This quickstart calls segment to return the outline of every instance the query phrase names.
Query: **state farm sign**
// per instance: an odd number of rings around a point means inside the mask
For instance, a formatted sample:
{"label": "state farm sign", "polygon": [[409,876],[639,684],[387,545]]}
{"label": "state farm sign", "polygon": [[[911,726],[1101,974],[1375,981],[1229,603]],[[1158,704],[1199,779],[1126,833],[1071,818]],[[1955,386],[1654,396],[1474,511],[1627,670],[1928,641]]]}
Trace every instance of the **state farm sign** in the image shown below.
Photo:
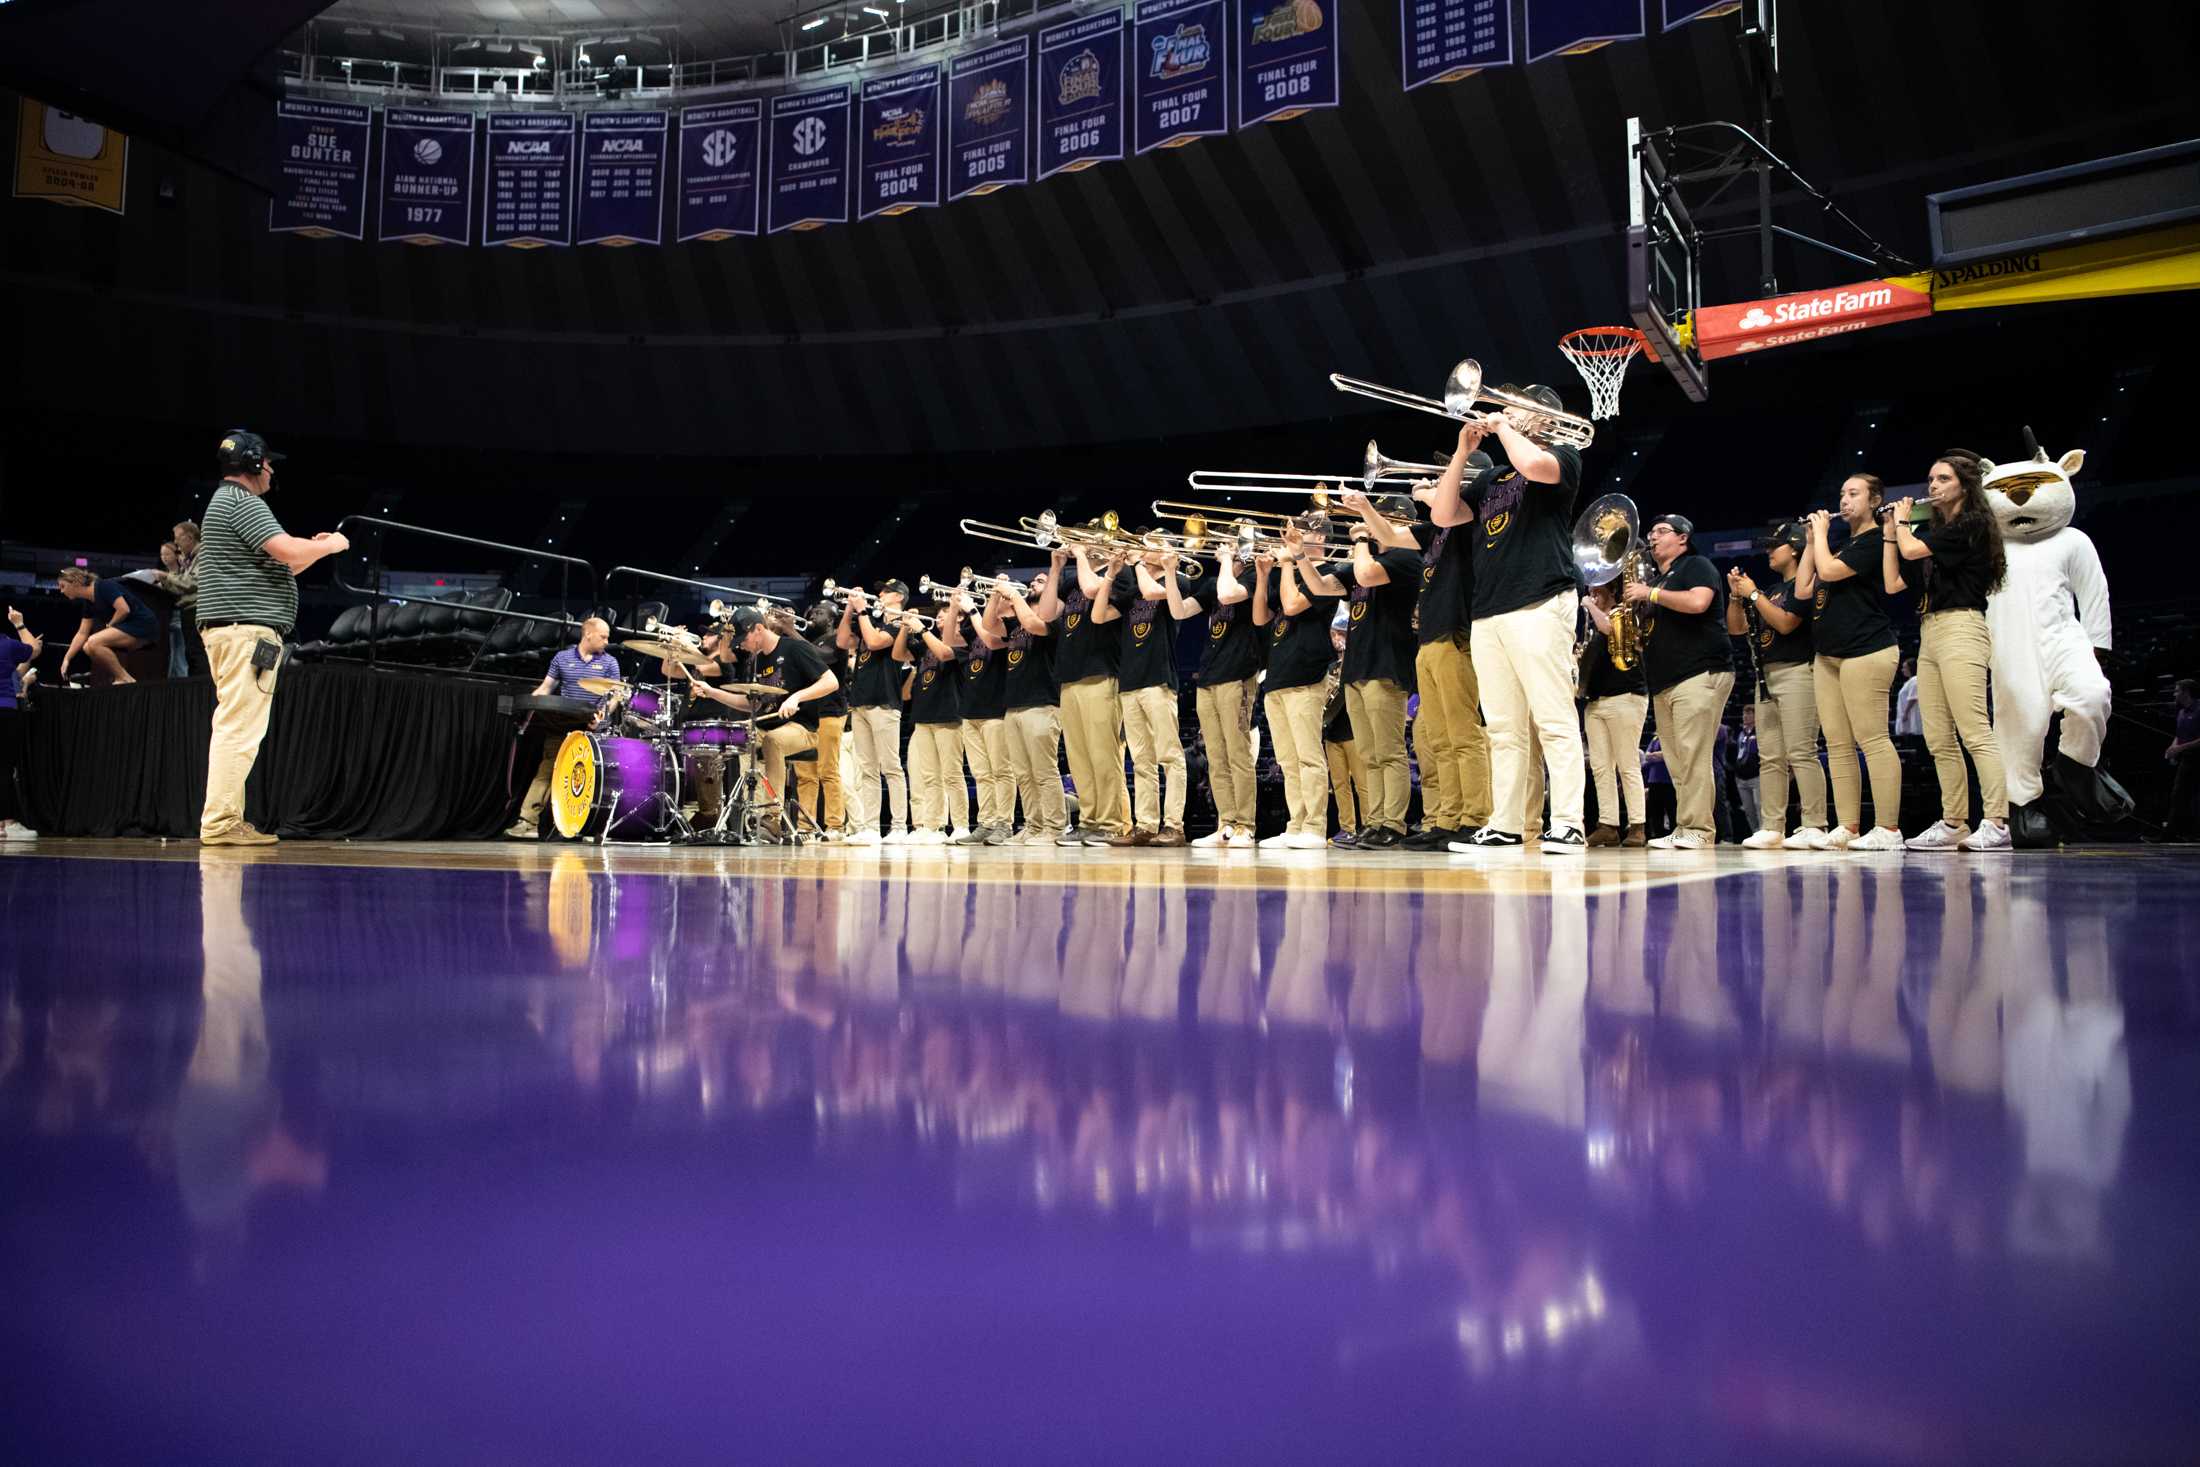
{"label": "state farm sign", "polygon": [[1876,280],[1748,302],[1700,308],[1695,314],[1695,343],[1700,356],[1707,361],[1923,317],[1932,312],[1929,276],[1920,275]]}

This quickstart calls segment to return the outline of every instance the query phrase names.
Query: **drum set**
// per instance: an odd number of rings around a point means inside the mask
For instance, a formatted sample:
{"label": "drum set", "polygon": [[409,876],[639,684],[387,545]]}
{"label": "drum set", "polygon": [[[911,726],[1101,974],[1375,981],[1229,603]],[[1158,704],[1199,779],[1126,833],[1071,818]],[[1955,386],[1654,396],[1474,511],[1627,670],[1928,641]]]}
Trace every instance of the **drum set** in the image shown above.
{"label": "drum set", "polygon": [[[555,757],[550,809],[555,829],[564,839],[597,843],[739,845],[801,842],[801,834],[779,819],[765,820],[777,800],[760,792],[761,776],[754,750],[761,731],[775,716],[767,713],[704,719],[682,717],[701,703],[675,685],[584,678],[578,687],[601,700],[590,724],[565,734]],[[709,661],[694,638],[665,627],[654,637],[624,641],[625,648],[687,668]],[[760,707],[775,707],[785,691],[768,683],[730,683],[717,686]],[[690,820],[683,811],[688,789],[717,789],[716,816],[707,825]]]}

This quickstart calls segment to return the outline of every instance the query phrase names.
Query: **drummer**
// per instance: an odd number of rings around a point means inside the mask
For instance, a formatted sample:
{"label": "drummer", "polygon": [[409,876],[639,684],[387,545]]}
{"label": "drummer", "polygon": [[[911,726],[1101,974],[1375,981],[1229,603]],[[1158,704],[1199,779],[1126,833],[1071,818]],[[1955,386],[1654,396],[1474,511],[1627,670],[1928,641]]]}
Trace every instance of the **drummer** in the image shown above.
{"label": "drummer", "polygon": [[[556,696],[595,704],[600,716],[607,695],[594,694],[583,687],[583,682],[616,681],[621,677],[617,662],[608,649],[612,630],[606,620],[592,616],[583,622],[577,646],[562,649],[554,655],[547,675],[533,691],[534,697]],[[529,840],[539,838],[539,818],[547,801],[560,739],[550,738],[545,741],[541,760],[527,791],[514,824],[505,831],[507,838]]]}
{"label": "drummer", "polygon": [[693,685],[698,696],[730,706],[775,725],[761,733],[757,743],[770,803],[764,826],[768,834],[784,840],[784,778],[787,755],[816,749],[820,706],[841,687],[823,652],[800,637],[780,635],[754,607],[739,607],[731,614],[735,645],[756,658],[756,682],[771,687],[770,695],[729,692],[700,683]]}

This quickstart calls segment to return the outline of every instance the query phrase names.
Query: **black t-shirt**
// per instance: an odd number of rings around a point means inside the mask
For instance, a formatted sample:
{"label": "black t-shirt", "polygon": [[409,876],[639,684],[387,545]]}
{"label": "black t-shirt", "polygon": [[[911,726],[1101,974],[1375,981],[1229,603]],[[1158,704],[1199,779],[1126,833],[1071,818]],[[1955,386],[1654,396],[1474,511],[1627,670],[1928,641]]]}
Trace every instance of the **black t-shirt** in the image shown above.
{"label": "black t-shirt", "polygon": [[1472,499],[1478,515],[1472,573],[1472,616],[1478,620],[1538,604],[1580,584],[1571,548],[1571,525],[1581,472],[1580,454],[1569,446],[1550,449],[1562,467],[1558,484],[1533,483],[1510,467],[1486,471],[1477,482]]}
{"label": "black t-shirt", "polygon": [[1035,637],[1019,623],[1010,624],[1005,648],[997,655],[1006,663],[1005,706],[1007,711],[1056,705],[1060,702],[1056,666],[1056,644],[1063,618],[1058,616],[1049,626],[1048,634]]}
{"label": "black t-shirt", "polygon": [[[808,687],[826,672],[830,664],[822,651],[801,637],[781,636],[772,651],[757,654],[754,680],[779,687],[789,694]],[[792,721],[813,731],[817,728],[823,699],[801,703]]]}
{"label": "black t-shirt", "polygon": [[1472,523],[1448,528],[1424,524],[1416,526],[1416,537],[1423,547],[1418,577],[1419,597],[1414,619],[1418,642],[1425,645],[1469,628],[1474,580],[1472,555],[1479,527]]}
{"label": "black t-shirt", "polygon": [[1917,529],[1916,534],[1932,552],[1928,558],[1900,561],[1905,584],[1920,593],[1919,615],[1956,610],[1986,610],[1993,558],[1988,537],[1997,532],[1989,521],[1980,515],[1968,523],[1960,520],[1951,524],[1934,523]]}
{"label": "black t-shirt", "polygon": [[962,715],[966,720],[989,720],[1004,717],[1006,707],[1008,664],[1005,651],[990,650],[973,636],[957,658],[957,669],[962,681],[961,701]]}
{"label": "black t-shirt", "polygon": [[815,705],[820,719],[835,718],[846,719],[849,713],[848,686],[850,675],[848,660],[834,644],[832,628],[828,627],[818,636],[801,638],[818,651],[828,667],[835,671],[841,683],[832,695],[816,701]]}
{"label": "black t-shirt", "polygon": [[1414,550],[1399,548],[1375,552],[1376,562],[1390,577],[1384,585],[1364,586],[1355,582],[1349,562],[1333,567],[1330,574],[1349,585],[1347,646],[1344,655],[1343,679],[1347,684],[1387,679],[1409,692],[1415,691],[1415,644],[1412,620],[1419,593],[1417,582],[1421,558]]}
{"label": "black t-shirt", "polygon": [[1646,692],[1644,671],[1640,663],[1625,671],[1614,666],[1610,658],[1608,638],[1601,632],[1593,632],[1581,655],[1581,695],[1585,701],[1630,694],[1642,694]]}
{"label": "black t-shirt", "polygon": [[1813,640],[1816,654],[1839,658],[1869,655],[1896,643],[1895,632],[1887,613],[1883,582],[1883,544],[1881,532],[1876,526],[1851,538],[1836,556],[1854,572],[1853,576],[1832,584],[1822,579],[1817,584],[1813,605]]}
{"label": "black t-shirt", "polygon": [[1250,594],[1244,601],[1226,605],[1212,603],[1213,592],[1201,592],[1201,599],[1210,606],[1206,619],[1206,637],[1195,682],[1198,687],[1214,687],[1253,677],[1264,663],[1265,639],[1252,623]]}
{"label": "black t-shirt", "polygon": [[[1655,581],[1660,593],[1658,606],[1644,606],[1650,622],[1642,662],[1647,689],[1654,694],[1700,674],[1732,671],[1732,651],[1726,627],[1723,580],[1707,557],[1687,552]],[[1693,614],[1677,611],[1666,601],[1669,594],[1706,587],[1714,592],[1709,609]]]}
{"label": "black t-shirt", "polygon": [[1325,710],[1325,719],[1321,738],[1325,744],[1349,744],[1353,741],[1348,702],[1344,697],[1333,695],[1330,708]]}
{"label": "black t-shirt", "polygon": [[1299,616],[1284,615],[1281,596],[1282,570],[1271,572],[1267,601],[1274,617],[1266,628],[1268,644],[1266,691],[1273,692],[1322,682],[1335,655],[1330,639],[1330,626],[1342,597],[1313,596],[1309,608]]}
{"label": "black t-shirt", "polygon": [[1785,611],[1801,618],[1794,632],[1779,633],[1760,615],[1755,615],[1753,634],[1759,665],[1763,667],[1809,661],[1813,655],[1812,623],[1809,608],[1801,604],[1795,590],[1795,583],[1792,577],[1771,590],[1760,588],[1760,594],[1753,613],[1767,603],[1775,604]]}
{"label": "black t-shirt", "polygon": [[[1177,687],[1175,663],[1175,624],[1166,600],[1149,600],[1137,594],[1135,571],[1130,573],[1131,589],[1134,599],[1129,604],[1115,603],[1123,613],[1119,666],[1119,691],[1125,693],[1151,686]],[[1198,587],[1178,575],[1179,594],[1196,597]]]}
{"label": "black t-shirt", "polygon": [[[863,617],[859,616],[850,620],[853,666],[849,686],[849,704],[855,708],[881,707],[898,709],[901,705],[900,679],[906,665],[894,659],[891,645],[874,651],[864,644]],[[873,617],[872,625],[880,631],[889,631]]]}
{"label": "black t-shirt", "polygon": [[913,723],[921,724],[955,724],[961,722],[960,682],[956,660],[936,658],[928,649],[916,663],[910,701],[910,712]]}
{"label": "black t-shirt", "polygon": [[[1084,596],[1075,565],[1067,563],[1062,572],[1061,614],[1055,625],[1055,675],[1062,685],[1097,677],[1119,676],[1122,640],[1121,629],[1111,624],[1094,623],[1090,599]],[[1117,574],[1110,596],[1111,606],[1128,616],[1130,605],[1137,595],[1134,577],[1126,570]]]}

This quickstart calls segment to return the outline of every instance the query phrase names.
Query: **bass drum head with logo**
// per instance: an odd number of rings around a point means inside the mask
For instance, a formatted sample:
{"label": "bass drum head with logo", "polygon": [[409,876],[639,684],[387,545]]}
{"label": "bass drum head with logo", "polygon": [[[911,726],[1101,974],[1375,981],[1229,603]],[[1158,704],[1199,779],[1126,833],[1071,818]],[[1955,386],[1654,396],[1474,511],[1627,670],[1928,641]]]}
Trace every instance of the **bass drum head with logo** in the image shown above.
{"label": "bass drum head with logo", "polygon": [[577,730],[565,737],[553,766],[552,821],[562,837],[572,839],[602,836],[654,837],[662,835],[670,810],[677,807],[680,785],[679,762],[669,747],[657,741],[606,736]]}

